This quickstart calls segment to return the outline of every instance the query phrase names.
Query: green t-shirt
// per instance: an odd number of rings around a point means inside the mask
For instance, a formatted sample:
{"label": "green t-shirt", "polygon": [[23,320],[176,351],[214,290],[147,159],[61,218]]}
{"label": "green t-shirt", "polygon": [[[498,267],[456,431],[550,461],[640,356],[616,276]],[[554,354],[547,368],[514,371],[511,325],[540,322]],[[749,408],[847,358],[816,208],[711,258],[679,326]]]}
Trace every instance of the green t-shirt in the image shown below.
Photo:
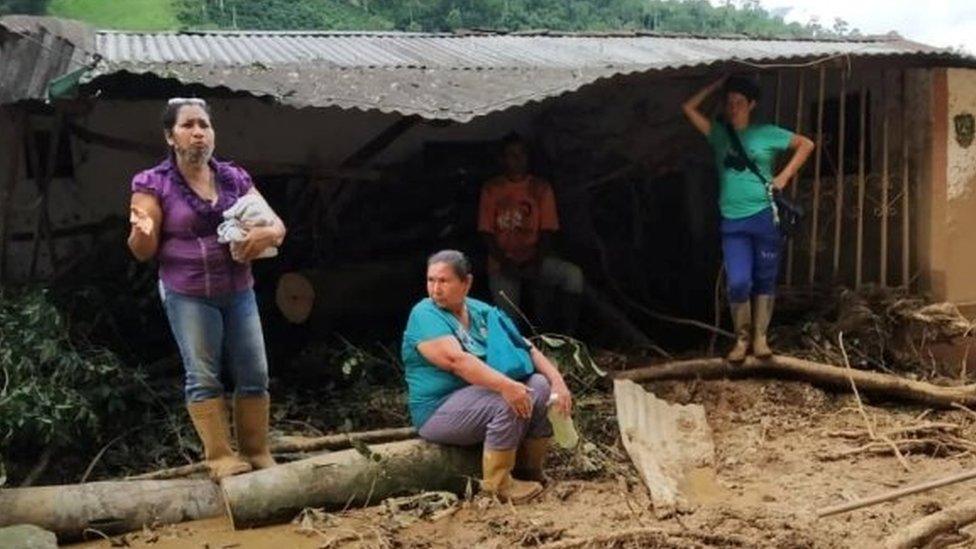
{"label": "green t-shirt", "polygon": [[[722,217],[728,219],[741,219],[755,214],[770,207],[770,200],[765,187],[756,175],[743,164],[741,170],[724,166],[727,155],[735,155],[735,151],[725,127],[720,120],[712,120],[711,129],[708,140],[714,151],[716,164],[720,177],[720,189],[719,206]],[[790,131],[771,124],[758,124],[749,126],[738,132],[744,149],[768,181],[773,179],[773,167],[777,155],[787,150],[794,134]]]}
{"label": "green t-shirt", "polygon": [[470,321],[470,328],[466,331],[453,315],[437,306],[430,298],[426,298],[412,308],[403,337],[401,353],[405,368],[405,376],[408,387],[408,404],[413,425],[419,429],[451,393],[469,384],[463,379],[427,361],[416,348],[419,343],[445,336],[456,336],[464,350],[485,361],[487,353],[488,315],[492,306],[479,300],[467,298],[466,303]]}

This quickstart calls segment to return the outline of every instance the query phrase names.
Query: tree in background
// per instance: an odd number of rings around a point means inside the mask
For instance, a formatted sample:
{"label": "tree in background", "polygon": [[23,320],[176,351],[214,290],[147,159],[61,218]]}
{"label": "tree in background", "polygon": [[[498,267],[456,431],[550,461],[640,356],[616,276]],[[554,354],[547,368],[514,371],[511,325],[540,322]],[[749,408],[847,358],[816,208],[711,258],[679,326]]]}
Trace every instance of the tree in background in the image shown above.
{"label": "tree in background", "polygon": [[518,31],[541,29],[568,31],[642,30],[704,34],[744,34],[760,36],[805,37],[832,37],[858,35],[844,20],[837,19],[831,29],[815,21],[806,24],[790,23],[764,9],[758,0],[728,0],[716,6],[706,0],[176,0],[180,21],[187,27],[278,30],[289,29],[400,30],[429,32],[474,29]]}
{"label": "tree in background", "polygon": [[0,0],[0,15],[13,14],[46,14],[49,0]]}

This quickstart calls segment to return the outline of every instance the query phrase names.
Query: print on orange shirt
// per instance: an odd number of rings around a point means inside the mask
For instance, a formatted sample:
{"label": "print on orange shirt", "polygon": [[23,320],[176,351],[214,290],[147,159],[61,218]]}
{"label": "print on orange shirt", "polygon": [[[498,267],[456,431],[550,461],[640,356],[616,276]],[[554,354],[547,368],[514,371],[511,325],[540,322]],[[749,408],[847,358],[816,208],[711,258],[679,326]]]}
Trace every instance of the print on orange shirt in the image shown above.
{"label": "print on orange shirt", "polygon": [[488,181],[483,187],[480,200],[478,231],[492,234],[498,246],[507,258],[517,263],[522,263],[532,260],[535,255],[540,231],[556,231],[559,227],[554,196],[551,186],[544,180],[530,176],[514,180],[501,176]]}

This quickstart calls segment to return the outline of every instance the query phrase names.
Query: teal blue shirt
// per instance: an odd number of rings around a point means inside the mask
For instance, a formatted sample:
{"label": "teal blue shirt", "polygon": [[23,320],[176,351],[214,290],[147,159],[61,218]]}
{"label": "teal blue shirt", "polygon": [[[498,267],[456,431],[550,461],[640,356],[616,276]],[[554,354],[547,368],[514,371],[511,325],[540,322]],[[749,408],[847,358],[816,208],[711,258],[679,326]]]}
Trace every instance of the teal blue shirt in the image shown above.
{"label": "teal blue shirt", "polygon": [[[764,185],[754,173],[747,168],[739,170],[725,166],[725,159],[730,154],[734,155],[735,151],[725,127],[720,120],[712,120],[711,129],[708,140],[714,151],[716,164],[720,177],[720,189],[719,206],[722,217],[728,219],[739,219],[748,217],[770,207],[770,199]],[[755,124],[738,131],[740,139],[745,150],[768,181],[773,180],[773,170],[776,157],[788,148],[794,134],[790,131],[771,124]]]}
{"label": "teal blue shirt", "polygon": [[466,297],[466,304],[471,325],[467,331],[452,314],[439,307],[428,297],[415,305],[411,311],[404,334],[401,352],[405,368],[405,375],[408,388],[408,404],[412,421],[415,427],[421,427],[451,393],[469,384],[463,379],[431,363],[416,350],[419,343],[445,336],[455,336],[466,351],[485,361],[487,353],[488,315],[493,307],[481,301]]}

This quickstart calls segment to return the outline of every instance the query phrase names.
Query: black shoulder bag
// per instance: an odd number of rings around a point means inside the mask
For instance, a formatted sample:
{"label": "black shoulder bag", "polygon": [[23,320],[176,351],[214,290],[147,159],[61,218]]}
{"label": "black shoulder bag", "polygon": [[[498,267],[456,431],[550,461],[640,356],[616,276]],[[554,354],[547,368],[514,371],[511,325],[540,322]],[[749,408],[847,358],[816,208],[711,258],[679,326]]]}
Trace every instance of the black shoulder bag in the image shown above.
{"label": "black shoulder bag", "polygon": [[789,201],[780,190],[774,188],[771,183],[762,174],[755,163],[747,154],[737,133],[730,123],[723,122],[735,151],[747,168],[757,176],[771,196],[771,202],[775,219],[781,233],[786,237],[792,237],[798,229],[804,214],[802,207]]}

